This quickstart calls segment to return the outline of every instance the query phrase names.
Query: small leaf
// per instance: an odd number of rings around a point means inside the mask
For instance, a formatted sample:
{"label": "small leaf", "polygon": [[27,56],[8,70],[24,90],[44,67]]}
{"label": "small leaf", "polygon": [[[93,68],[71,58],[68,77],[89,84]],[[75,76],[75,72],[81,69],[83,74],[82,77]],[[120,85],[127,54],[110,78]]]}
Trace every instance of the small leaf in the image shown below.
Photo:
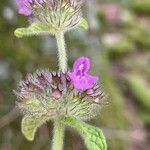
{"label": "small leaf", "polygon": [[27,115],[23,117],[21,126],[22,132],[26,138],[30,141],[33,141],[34,139],[35,134],[38,128],[39,127],[48,120],[48,117],[44,117],[43,115],[41,116],[36,117],[38,116],[29,115],[31,116]]}
{"label": "small leaf", "polygon": [[106,141],[104,136],[101,130],[98,128],[88,125],[87,125],[83,127],[83,134],[85,141],[85,143],[88,149],[91,150],[106,150],[107,148]]}
{"label": "small leaf", "polygon": [[16,29],[14,33],[15,35],[16,36],[20,38],[24,36],[36,35],[41,34],[54,34],[56,32],[56,28],[52,27],[50,24],[46,23],[39,22],[36,22],[32,23],[29,27],[25,28],[20,28]]}
{"label": "small leaf", "polygon": [[87,30],[89,28],[88,21],[87,23],[86,19],[82,18],[81,19],[79,23],[79,26],[84,29]]}
{"label": "small leaf", "polygon": [[101,129],[98,128],[85,123],[81,121],[74,118],[66,117],[65,119],[64,117],[64,122],[68,125],[72,126],[72,127],[76,128],[83,138],[85,142],[86,147],[87,145],[88,150],[107,150],[107,147],[106,140],[101,130]]}

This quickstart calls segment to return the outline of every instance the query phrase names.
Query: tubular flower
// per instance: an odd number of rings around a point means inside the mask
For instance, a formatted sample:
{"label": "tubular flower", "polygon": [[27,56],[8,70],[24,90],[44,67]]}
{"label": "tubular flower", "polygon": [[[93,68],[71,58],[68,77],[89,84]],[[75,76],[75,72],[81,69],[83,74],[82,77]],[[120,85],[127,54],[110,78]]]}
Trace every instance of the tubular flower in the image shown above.
{"label": "tubular flower", "polygon": [[[88,87],[88,89],[82,90],[77,89],[72,82],[71,78],[68,76],[69,72],[65,73],[63,73],[60,71],[55,72],[51,72],[48,70],[38,70],[37,72],[32,75],[28,75],[25,81],[21,81],[19,84],[18,88],[15,92],[18,98],[16,104],[20,111],[25,115],[43,116],[47,119],[56,119],[57,117],[66,116],[70,116],[75,117],[79,119],[86,120],[91,118],[97,115],[97,114],[104,103],[104,97],[105,95],[102,89],[97,85],[96,84]],[[84,69],[88,71],[88,67]]]}
{"label": "tubular flower", "polygon": [[97,81],[98,79],[98,77],[92,76],[88,74],[89,68],[90,70],[90,59],[85,57],[81,57],[79,58],[75,61],[75,62],[73,66],[73,71],[69,73],[69,75],[72,81],[74,86],[75,86],[75,88],[83,90],[89,89],[93,87]]}
{"label": "tubular flower", "polygon": [[31,5],[33,1],[31,0],[18,0],[17,3],[17,5],[19,9],[19,14],[21,14],[27,16],[31,15],[32,14],[32,10],[30,8],[30,3]]}
{"label": "tubular flower", "polygon": [[17,0],[17,4],[19,13],[20,14],[31,17],[33,20],[37,22],[37,21],[46,23],[50,24],[57,29],[59,29],[65,31],[67,27],[67,30],[74,27],[79,24],[81,17],[81,8],[82,0]]}

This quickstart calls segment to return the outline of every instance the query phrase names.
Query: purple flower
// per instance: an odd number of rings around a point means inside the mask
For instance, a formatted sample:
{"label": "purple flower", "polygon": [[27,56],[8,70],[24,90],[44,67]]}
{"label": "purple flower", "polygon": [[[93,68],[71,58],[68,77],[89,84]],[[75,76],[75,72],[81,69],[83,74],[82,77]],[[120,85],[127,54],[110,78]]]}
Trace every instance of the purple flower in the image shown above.
{"label": "purple flower", "polygon": [[19,14],[21,14],[27,16],[31,15],[32,14],[32,10],[30,8],[31,3],[32,5],[33,0],[17,0],[17,5],[19,9]]}
{"label": "purple flower", "polygon": [[89,75],[88,72],[90,68],[90,59],[86,57],[82,57],[78,58],[75,62],[73,66],[73,71],[69,73],[69,75],[72,81],[75,88],[77,89],[86,90],[92,88],[94,86],[98,79],[98,77]]}
{"label": "purple flower", "polygon": [[31,15],[32,13],[32,8],[33,6],[31,5],[37,5],[37,6],[44,3],[44,1],[42,0],[17,0],[17,5],[19,9],[19,14],[21,14],[27,16]]}

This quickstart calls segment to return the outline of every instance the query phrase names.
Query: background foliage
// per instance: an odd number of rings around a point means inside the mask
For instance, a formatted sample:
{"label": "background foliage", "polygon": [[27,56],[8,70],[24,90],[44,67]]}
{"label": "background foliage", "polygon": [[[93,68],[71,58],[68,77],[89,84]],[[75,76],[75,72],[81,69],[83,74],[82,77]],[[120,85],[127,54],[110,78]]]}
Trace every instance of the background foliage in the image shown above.
{"label": "background foliage", "polygon": [[[88,32],[80,29],[67,33],[66,38],[70,68],[75,58],[76,58],[82,55],[90,56],[93,61],[93,66],[91,72],[100,76],[102,84],[107,92],[109,104],[102,110],[100,116],[90,121],[97,126],[101,127],[106,136],[109,150],[148,150],[150,146],[148,142],[150,139],[150,119],[149,115],[150,111],[150,68],[149,70],[150,60],[150,4],[150,0],[120,0],[116,1],[110,0],[86,0],[83,8],[84,14],[89,21],[90,29]],[[33,72],[37,69],[42,68],[50,68],[53,70],[58,69],[56,51],[56,45],[54,37],[46,36],[48,37],[32,37],[17,39],[14,35],[14,30],[17,28],[28,24],[27,18],[18,15],[15,4],[13,0],[1,0],[0,7],[0,150],[29,150],[48,150],[52,139],[52,123],[49,122],[41,127],[38,132],[34,142],[28,142],[23,136],[20,130],[21,117],[14,107],[16,98],[13,93],[13,89],[15,89],[18,82],[19,81],[24,78],[27,73]],[[67,129],[65,141],[65,150],[85,150],[82,139],[73,130]]]}

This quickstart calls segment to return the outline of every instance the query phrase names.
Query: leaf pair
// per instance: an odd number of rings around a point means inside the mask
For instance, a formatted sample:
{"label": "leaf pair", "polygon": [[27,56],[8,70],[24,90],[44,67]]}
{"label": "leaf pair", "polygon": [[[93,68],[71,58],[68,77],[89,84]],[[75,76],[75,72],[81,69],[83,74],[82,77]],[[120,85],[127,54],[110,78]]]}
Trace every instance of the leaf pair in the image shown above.
{"label": "leaf pair", "polygon": [[[57,32],[57,28],[56,28],[50,24],[41,22],[36,22],[32,23],[29,27],[25,28],[19,28],[14,31],[16,32],[14,32],[17,37],[20,38],[24,36],[38,35],[43,34],[55,34]],[[88,29],[88,24],[86,20],[82,18],[79,23],[79,27],[83,28],[84,29]]]}
{"label": "leaf pair", "polygon": [[[62,119],[63,123],[70,126],[74,128],[80,133],[83,138],[85,142],[86,147],[87,145],[88,150],[107,150],[107,147],[105,138],[102,132],[99,128],[95,127],[94,127],[74,118],[68,117],[66,117]],[[38,128],[39,127],[45,122],[49,119],[48,118],[43,116],[38,117],[26,115],[22,120],[22,132],[27,139],[31,141],[35,140],[34,139],[35,134]]]}

